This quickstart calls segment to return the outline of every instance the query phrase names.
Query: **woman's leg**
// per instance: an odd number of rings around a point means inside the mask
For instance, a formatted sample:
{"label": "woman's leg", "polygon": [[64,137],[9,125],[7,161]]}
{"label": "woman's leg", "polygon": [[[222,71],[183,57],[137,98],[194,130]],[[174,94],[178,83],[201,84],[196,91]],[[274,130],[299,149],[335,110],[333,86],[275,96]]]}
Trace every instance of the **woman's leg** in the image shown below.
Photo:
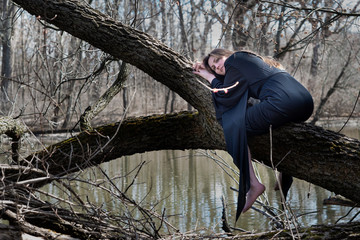
{"label": "woman's leg", "polygon": [[247,211],[253,204],[257,198],[259,196],[265,191],[265,187],[264,185],[260,183],[255,174],[252,163],[251,158],[250,149],[248,148],[249,169],[250,179],[250,187],[246,197],[246,202],[242,211],[243,213]]}

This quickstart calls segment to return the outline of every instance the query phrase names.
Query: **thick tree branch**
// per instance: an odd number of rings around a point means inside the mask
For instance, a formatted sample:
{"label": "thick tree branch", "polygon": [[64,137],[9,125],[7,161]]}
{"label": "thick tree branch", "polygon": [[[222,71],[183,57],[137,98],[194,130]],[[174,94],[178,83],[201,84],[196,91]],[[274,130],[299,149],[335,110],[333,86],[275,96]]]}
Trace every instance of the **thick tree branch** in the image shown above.
{"label": "thick tree branch", "polygon": [[[161,115],[127,119],[122,122],[96,128],[92,131],[87,132],[83,132],[71,138],[56,144],[50,146],[46,149],[33,154],[29,156],[18,164],[39,170],[35,171],[24,171],[25,173],[19,174],[19,168],[2,168],[6,177],[3,181],[21,181],[27,179],[38,179],[41,181],[33,184],[40,185],[67,174],[75,172],[85,168],[115,159],[125,155],[130,155],[147,151],[151,151],[167,149],[176,149],[180,150],[191,149],[225,149],[224,140],[219,135],[212,138],[201,124],[199,113],[184,112],[176,114]],[[46,177],[44,173],[47,173],[47,179]]]}
{"label": "thick tree branch", "polygon": [[177,93],[194,107],[202,112],[210,110],[208,102],[211,101],[210,94],[205,88],[195,80],[196,76],[192,73],[192,63],[186,58],[173,50],[158,40],[147,34],[137,30],[127,25],[115,21],[108,16],[88,6],[84,1],[72,0],[54,0],[50,1],[44,0],[12,0],[33,15],[38,16],[42,19],[75,36],[88,42],[92,45],[115,57],[131,64],[142,70],[158,81],[164,84]]}
{"label": "thick tree branch", "polygon": [[[141,152],[168,149],[225,149],[224,140],[214,135],[209,136],[201,124],[197,113],[184,112],[179,114],[151,116],[137,119],[128,119],[121,123],[100,127],[91,132],[84,132],[72,138],[53,145],[42,151],[33,154],[20,164],[38,169],[38,171],[30,171],[26,174],[19,175],[18,169],[13,170],[2,168],[8,181],[20,181],[24,179],[39,178],[40,182],[34,185],[42,185],[46,182],[87,167],[99,164],[123,156]],[[254,137],[249,139],[249,143],[253,157],[269,166],[273,165],[279,170],[289,173],[298,178],[303,179],[342,195],[356,202],[360,202],[360,184],[357,180],[360,173],[360,142],[337,133],[307,124],[290,124],[273,131],[272,138],[273,143],[272,156],[273,162],[270,161],[270,138],[269,134]],[[47,179],[41,179],[45,173],[49,174]],[[212,141],[208,141],[213,137]]]}
{"label": "thick tree branch", "polygon": [[323,187],[338,194],[340,194],[356,202],[360,202],[360,192],[354,189],[360,189],[360,182],[357,180],[360,173],[360,142],[337,133],[309,124],[290,124],[273,131],[272,137],[273,145],[273,163],[270,160],[270,135],[268,134],[258,137],[249,139],[249,144],[252,151],[252,156],[269,166],[274,165],[280,171],[287,172],[296,177]]}

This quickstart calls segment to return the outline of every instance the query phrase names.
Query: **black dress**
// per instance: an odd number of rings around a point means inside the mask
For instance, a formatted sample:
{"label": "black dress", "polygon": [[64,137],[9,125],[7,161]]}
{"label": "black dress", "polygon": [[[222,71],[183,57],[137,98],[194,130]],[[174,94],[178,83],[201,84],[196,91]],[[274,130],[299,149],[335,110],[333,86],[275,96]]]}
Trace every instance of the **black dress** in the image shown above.
{"label": "black dress", "polygon": [[[297,122],[306,121],[311,115],[313,111],[313,101],[309,92],[299,82],[286,72],[277,68],[269,66],[259,57],[251,53],[245,52],[237,52],[227,58],[224,64],[226,70],[224,79],[217,77],[211,82],[212,88],[227,88],[231,86],[236,86],[224,91],[219,91],[213,94],[216,116],[223,128],[227,150],[232,157],[235,164],[240,169],[239,191],[236,221],[241,213],[246,201],[246,194],[249,189],[250,180],[249,175],[249,167],[247,141],[247,135],[251,135],[262,134],[268,132],[270,125],[275,128],[289,122]],[[260,103],[248,107],[247,102],[250,97],[260,100]]]}

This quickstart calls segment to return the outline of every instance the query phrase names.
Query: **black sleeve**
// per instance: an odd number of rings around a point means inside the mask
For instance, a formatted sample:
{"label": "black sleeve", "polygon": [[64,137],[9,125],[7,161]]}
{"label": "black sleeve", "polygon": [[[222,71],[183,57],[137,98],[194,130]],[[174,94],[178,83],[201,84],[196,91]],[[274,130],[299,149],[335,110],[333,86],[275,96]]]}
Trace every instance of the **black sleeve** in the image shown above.
{"label": "black sleeve", "polygon": [[226,61],[225,67],[226,71],[224,82],[216,78],[212,81],[211,85],[213,89],[218,89],[229,88],[227,91],[221,90],[218,91],[213,94],[214,99],[217,103],[222,105],[228,107],[235,105],[239,101],[241,97],[248,88],[248,82],[244,75],[240,71],[234,63],[234,61],[232,57]]}

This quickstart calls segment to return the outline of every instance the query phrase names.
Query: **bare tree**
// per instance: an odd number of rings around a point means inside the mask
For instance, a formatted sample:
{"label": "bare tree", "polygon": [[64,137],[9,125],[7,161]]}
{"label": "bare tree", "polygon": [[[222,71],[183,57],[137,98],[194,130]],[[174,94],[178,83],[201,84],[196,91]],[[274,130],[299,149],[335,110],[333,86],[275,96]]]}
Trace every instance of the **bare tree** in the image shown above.
{"label": "bare tree", "polygon": [[9,81],[12,76],[12,40],[11,42],[12,36],[12,29],[13,19],[15,18],[14,14],[16,9],[14,4],[10,1],[6,0],[2,0],[0,3],[1,7],[1,20],[2,18],[0,29],[1,27],[1,34],[2,54],[1,77],[1,96],[0,101],[1,105],[0,108],[3,114],[7,114],[10,109],[10,105],[11,97],[9,91]]}

